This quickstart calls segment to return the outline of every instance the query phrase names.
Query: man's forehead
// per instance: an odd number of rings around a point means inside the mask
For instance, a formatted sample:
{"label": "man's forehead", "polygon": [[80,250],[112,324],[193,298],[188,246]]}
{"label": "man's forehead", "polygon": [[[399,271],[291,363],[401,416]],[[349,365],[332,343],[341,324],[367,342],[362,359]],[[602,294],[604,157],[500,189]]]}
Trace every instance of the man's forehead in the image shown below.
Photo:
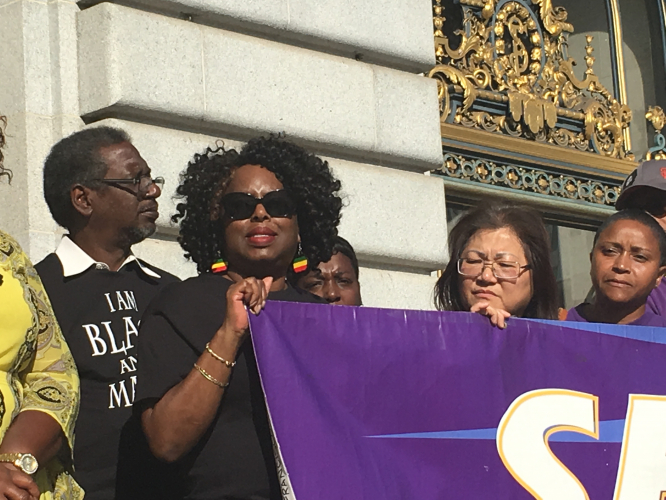
{"label": "man's forehead", "polygon": [[107,165],[109,170],[126,171],[137,171],[149,168],[146,162],[135,147],[129,142],[122,143],[101,147],[99,151],[101,157]]}

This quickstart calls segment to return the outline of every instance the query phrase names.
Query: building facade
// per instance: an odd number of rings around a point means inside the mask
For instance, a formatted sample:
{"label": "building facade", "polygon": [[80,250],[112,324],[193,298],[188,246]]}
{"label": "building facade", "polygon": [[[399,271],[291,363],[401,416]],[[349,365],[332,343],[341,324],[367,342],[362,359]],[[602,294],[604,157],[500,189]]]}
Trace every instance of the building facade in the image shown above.
{"label": "building facade", "polygon": [[368,2],[293,0],[139,0],[110,2],[58,0],[0,0],[0,115],[7,115],[6,166],[14,172],[13,183],[0,182],[0,227],[16,236],[35,261],[54,249],[62,233],[51,218],[42,196],[41,167],[52,143],[82,127],[109,124],[127,129],[155,174],[166,177],[158,234],[136,247],[136,254],[184,278],[195,273],[176,242],[177,229],[169,223],[179,174],[193,155],[221,141],[231,148],[256,135],[279,131],[328,160],[343,183],[345,205],[340,231],[359,252],[364,301],[371,306],[431,309],[435,273],[446,264],[446,227],[466,208],[492,196],[516,200],[537,207],[548,222],[562,305],[569,307],[583,300],[589,289],[588,255],[595,226],[612,211],[622,181],[641,159],[663,155],[666,94],[664,0],[388,0],[379,4]]}
{"label": "building facade", "polygon": [[193,155],[220,141],[232,148],[253,136],[279,131],[328,160],[343,184],[345,206],[339,234],[349,239],[359,252],[364,301],[369,306],[432,308],[433,275],[446,261],[446,211],[443,179],[424,175],[442,165],[436,81],[424,76],[435,64],[432,37],[432,6],[429,0],[388,0],[380,5],[369,2],[290,0],[143,0],[124,2],[49,0],[0,0],[0,115],[8,116],[5,165],[14,172],[12,184],[0,183],[0,227],[17,237],[35,262],[54,249],[62,232],[53,222],[42,197],[41,168],[50,147],[62,137],[86,126],[109,124],[126,129],[155,174],[168,179],[161,200],[158,234],[134,248],[138,255],[182,277],[194,274],[194,266],[183,259],[169,215],[174,211],[173,193],[180,173]]}

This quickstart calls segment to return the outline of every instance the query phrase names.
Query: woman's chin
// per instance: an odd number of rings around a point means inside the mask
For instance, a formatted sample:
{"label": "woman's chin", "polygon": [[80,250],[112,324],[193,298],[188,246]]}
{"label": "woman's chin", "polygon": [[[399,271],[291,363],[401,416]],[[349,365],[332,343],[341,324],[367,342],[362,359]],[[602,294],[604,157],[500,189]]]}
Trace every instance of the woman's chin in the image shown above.
{"label": "woman's chin", "polygon": [[[242,268],[250,272],[259,271],[273,275],[284,275],[288,270],[290,263],[285,261],[285,257],[281,252],[277,252],[270,248],[265,248],[259,249],[255,248],[247,250],[242,257],[243,264]],[[234,267],[242,267],[240,266],[231,266]]]}
{"label": "woman's chin", "polygon": [[244,253],[243,258],[249,263],[255,262],[260,263],[264,263],[268,261],[276,261],[278,258],[280,253],[272,246],[267,246],[265,247],[248,247]]}

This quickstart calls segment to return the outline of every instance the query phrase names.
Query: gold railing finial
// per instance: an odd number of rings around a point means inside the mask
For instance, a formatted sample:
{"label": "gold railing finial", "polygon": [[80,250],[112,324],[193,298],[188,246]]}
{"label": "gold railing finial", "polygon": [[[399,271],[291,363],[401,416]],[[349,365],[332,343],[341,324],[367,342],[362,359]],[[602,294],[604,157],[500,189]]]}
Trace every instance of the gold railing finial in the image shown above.
{"label": "gold railing finial", "polygon": [[585,60],[587,67],[585,74],[588,75],[594,75],[593,66],[595,59],[592,54],[593,54],[594,49],[592,45],[593,37],[592,35],[586,35],[586,45],[585,49],[586,53]]}
{"label": "gold railing finial", "polygon": [[444,22],[447,19],[442,15],[444,9],[441,5],[441,0],[435,0],[435,4],[433,6],[433,14],[434,12],[433,20],[435,29],[434,36],[437,37],[444,37],[442,30]]}
{"label": "gold railing finial", "polygon": [[657,106],[650,106],[645,116],[648,121],[650,122],[657,133],[661,133],[661,131],[666,123],[666,115],[661,107]]}

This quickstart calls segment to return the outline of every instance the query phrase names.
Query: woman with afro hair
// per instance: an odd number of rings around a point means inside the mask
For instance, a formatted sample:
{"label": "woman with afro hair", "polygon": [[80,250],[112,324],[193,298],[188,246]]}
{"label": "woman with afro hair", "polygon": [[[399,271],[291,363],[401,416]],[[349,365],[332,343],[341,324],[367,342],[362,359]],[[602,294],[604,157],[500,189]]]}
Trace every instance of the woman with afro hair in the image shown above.
{"label": "woman with afro hair", "polygon": [[168,498],[209,499],[281,499],[267,414],[252,345],[248,338],[247,309],[256,315],[268,300],[320,302],[316,296],[291,286],[286,279],[289,268],[303,268],[302,255],[312,267],[330,258],[341,213],[340,183],[333,177],[327,163],[278,135],[252,139],[239,151],[221,148],[196,155],[183,174],[176,194],[182,199],[172,220],[180,223],[180,244],[198,268],[199,276],[167,286],[151,303],[141,323],[139,350],[140,360],[135,408],[140,412],[142,426],[152,453],[160,460],[174,464],[175,473],[169,479]]}

